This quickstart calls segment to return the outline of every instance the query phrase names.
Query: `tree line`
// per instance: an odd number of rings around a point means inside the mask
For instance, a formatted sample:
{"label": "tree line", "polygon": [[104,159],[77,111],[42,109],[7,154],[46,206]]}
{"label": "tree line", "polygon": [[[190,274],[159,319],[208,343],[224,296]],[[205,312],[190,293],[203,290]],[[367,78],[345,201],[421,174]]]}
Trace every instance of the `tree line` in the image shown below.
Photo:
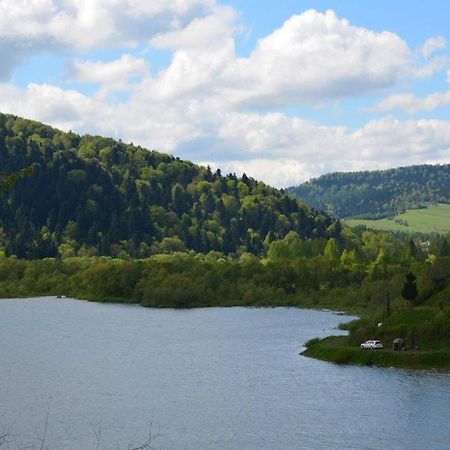
{"label": "tree line", "polygon": [[[186,251],[167,255],[161,254],[138,260],[117,259],[109,257],[84,257],[48,258],[41,260],[21,260],[14,257],[0,256],[0,297],[20,297],[44,295],[64,295],[96,301],[138,303],[144,306],[181,308],[205,306],[269,306],[280,305],[324,307],[375,311],[385,309],[386,291],[393,300],[390,309],[402,308],[411,300],[415,306],[425,304],[434,298],[449,306],[450,272],[450,253],[447,239],[438,239],[432,243],[431,253],[423,254],[413,241],[398,241],[391,234],[366,231],[359,236],[346,229],[342,239],[332,238],[306,242],[295,232],[291,231],[282,239],[273,241],[269,246],[266,257],[261,258],[246,252],[238,258],[214,251],[204,254]],[[413,273],[415,294],[410,298],[402,294]]]}

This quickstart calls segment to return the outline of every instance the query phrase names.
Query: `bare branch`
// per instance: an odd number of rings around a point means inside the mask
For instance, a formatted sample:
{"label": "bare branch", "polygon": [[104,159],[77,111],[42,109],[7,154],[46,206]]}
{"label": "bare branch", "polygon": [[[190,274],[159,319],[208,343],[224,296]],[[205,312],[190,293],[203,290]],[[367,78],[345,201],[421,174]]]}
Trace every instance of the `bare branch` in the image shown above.
{"label": "bare branch", "polygon": [[95,426],[94,424],[90,423],[90,425],[94,434],[96,438],[96,450],[99,450],[101,443],[101,428],[100,424],[98,424]]}
{"label": "bare branch", "polygon": [[40,449],[38,450],[43,450],[44,448],[45,441],[48,427],[49,420],[49,416],[50,412],[48,410],[46,417],[43,434],[42,438],[40,438],[41,442]]}
{"label": "bare branch", "polygon": [[0,446],[2,446],[5,442],[9,435],[10,434],[6,432],[2,432],[2,434],[0,434]]}
{"label": "bare branch", "polygon": [[129,444],[128,449],[129,450],[154,450],[154,446],[153,448],[150,444],[160,436],[160,432],[153,433],[152,430],[152,424],[150,424],[150,430],[147,439],[141,444],[134,448],[132,443]]}

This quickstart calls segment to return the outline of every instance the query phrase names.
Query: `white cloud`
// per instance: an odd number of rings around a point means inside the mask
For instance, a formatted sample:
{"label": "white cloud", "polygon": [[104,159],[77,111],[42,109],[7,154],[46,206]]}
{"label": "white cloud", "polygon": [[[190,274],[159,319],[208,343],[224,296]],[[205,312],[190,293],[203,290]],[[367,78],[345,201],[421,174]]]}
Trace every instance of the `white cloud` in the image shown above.
{"label": "white cloud", "polygon": [[[229,142],[231,147],[250,150],[241,159],[225,162],[223,166],[232,171],[245,172],[255,177],[264,176],[264,180],[281,187],[304,181],[310,177],[333,171],[379,169],[411,164],[448,162],[450,149],[450,122],[435,120],[416,120],[400,121],[391,117],[371,121],[359,129],[352,132],[342,127],[331,127],[319,126],[311,122],[278,114],[271,114],[263,116],[256,114],[237,114],[233,117],[227,117],[220,131],[221,137]],[[219,165],[213,161],[208,162],[215,166]]]}
{"label": "white cloud", "polygon": [[413,74],[415,78],[427,78],[433,75],[442,71],[448,64],[448,56],[441,56],[430,59],[426,64],[417,67],[413,70]]}
{"label": "white cloud", "polygon": [[236,11],[230,7],[224,6],[218,6],[213,9],[213,13],[207,16],[193,19],[186,27],[180,29],[158,34],[150,40],[151,45],[157,48],[168,49],[177,49],[202,48],[219,45],[225,40],[229,39],[234,33],[238,29],[236,25],[237,17]]}
{"label": "white cloud", "polygon": [[46,84],[37,84],[31,83],[26,88],[21,89],[11,84],[0,84],[0,110],[5,113],[11,113],[46,123],[67,131],[72,130],[82,133],[98,134],[122,139],[126,141],[133,141],[149,148],[157,148],[163,151],[170,152],[186,139],[195,139],[201,135],[201,130],[196,127],[178,104],[162,106],[161,104],[150,104],[144,101],[132,100],[125,102],[112,104],[82,94],[75,90],[67,90]]}
{"label": "white cloud", "polygon": [[273,157],[291,159],[300,157],[312,160],[321,152],[326,149],[328,156],[340,157],[340,148],[345,145],[346,139],[345,128],[341,127],[319,126],[310,121],[294,117],[292,118],[280,113],[274,113],[262,115],[258,114],[231,113],[226,115],[218,132],[219,137],[231,143],[236,147],[244,149],[252,157],[269,154]]}
{"label": "white cloud", "polygon": [[[77,91],[48,84],[31,83],[25,89],[6,83],[0,85],[0,110],[43,121],[64,129],[109,135],[196,161],[207,162],[224,170],[243,172],[278,186],[294,184],[325,172],[388,167],[428,162],[448,162],[450,147],[450,121],[416,120],[400,121],[390,117],[370,121],[356,131],[340,126],[324,126],[299,117],[290,117],[279,112],[259,113],[258,108],[272,110],[280,106],[319,105],[335,99],[357,96],[391,87],[409,78],[432,73],[438,69],[438,59],[430,58],[424,67],[417,67],[413,53],[401,38],[390,32],[380,33],[351,25],[331,11],[322,13],[312,10],[292,17],[279,28],[261,40],[248,57],[238,57],[235,50],[236,14],[231,8],[218,5],[214,0],[139,1],[135,0],[53,0],[30,0],[23,2],[3,0],[0,4],[0,36],[13,41],[20,51],[14,56],[6,50],[4,67],[10,67],[26,54],[41,49],[68,46],[82,50],[119,44],[121,48],[149,42],[155,46],[173,51],[171,64],[153,75],[145,58],[132,55],[130,50],[116,60],[77,60],[70,65],[72,80],[98,86],[96,94],[90,96]],[[378,111],[400,108],[413,112],[432,109],[449,101],[446,93],[436,93],[421,99],[407,93],[392,96],[377,104]],[[15,21],[24,18],[24,28],[9,23],[8,18]],[[428,44],[427,57],[432,54],[437,42]],[[124,91],[130,93],[126,98],[109,94]]]}
{"label": "white cloud", "polygon": [[64,130],[75,130],[82,129],[85,122],[91,120],[95,120],[99,109],[104,105],[74,90],[65,90],[58,87],[45,84],[38,84],[30,83],[26,89],[21,89],[11,84],[0,84],[0,110],[3,112],[9,112],[29,118],[44,121]]}
{"label": "white cloud", "polygon": [[[446,105],[450,103],[450,90],[446,91],[436,92],[423,97],[418,97],[411,93],[404,93],[394,94],[378,102],[371,108],[368,110],[375,112],[384,112],[394,110],[401,110],[410,114],[414,114],[420,112],[430,112],[439,107]],[[450,69],[447,72],[447,83],[450,83]]]}
{"label": "white cloud", "polygon": [[[287,187],[298,184],[299,179],[306,180],[317,174],[316,171],[311,172],[311,168],[308,163],[304,163],[294,159],[282,159],[256,158],[247,160],[213,161],[206,161],[201,164],[205,165],[209,165],[213,170],[220,169],[223,174],[228,173],[236,173],[239,177],[244,173],[258,180],[263,180],[270,185],[280,187]],[[323,173],[327,170],[325,164],[319,173]]]}
{"label": "white cloud", "polygon": [[225,171],[243,172],[280,187],[297,183],[326,172],[383,168],[422,163],[449,162],[450,147],[450,121],[432,120],[412,120],[401,121],[391,117],[371,121],[355,131],[342,127],[322,126],[310,121],[277,113],[265,114],[232,112],[220,109],[221,105],[184,98],[167,102],[149,102],[145,97],[133,96],[125,101],[113,103],[92,98],[73,90],[66,90],[46,84],[31,84],[22,90],[10,84],[0,84],[0,110],[43,121],[63,129],[107,135],[166,152],[174,153],[189,160],[206,162]]}
{"label": "white cloud", "polygon": [[[109,47],[130,48],[139,44],[149,43],[155,47],[175,50],[172,63],[156,80],[164,92],[179,92],[179,80],[184,80],[187,86],[202,86],[212,92],[220,91],[227,102],[240,107],[270,108],[308,103],[319,104],[336,98],[351,97],[392,86],[410,76],[426,76],[437,70],[437,62],[431,61],[425,68],[414,68],[413,53],[401,38],[390,32],[377,33],[367,29],[350,25],[347,20],[338,18],[332,10],[322,13],[312,10],[293,16],[278,29],[262,39],[248,58],[239,58],[235,56],[233,36],[238,29],[236,11],[228,6],[221,6],[213,0],[144,1],[132,0],[30,0],[2,0],[0,12],[0,35],[8,41],[8,46],[0,50],[4,65],[0,75],[9,76],[12,67],[27,55],[44,49],[71,48],[84,52],[93,49]],[[214,70],[205,69],[205,62],[208,58],[214,61]],[[225,52],[220,49],[225,46],[234,50]],[[193,71],[186,76],[186,70]]]}
{"label": "white cloud", "polygon": [[437,37],[432,37],[426,40],[422,47],[421,48],[421,52],[424,58],[428,58],[430,55],[439,50],[444,49],[447,47],[447,42],[445,38],[441,36],[435,36]]}
{"label": "white cloud", "polygon": [[131,90],[133,86],[130,82],[130,79],[147,77],[150,74],[149,65],[144,59],[137,58],[129,54],[124,54],[118,59],[109,62],[95,61],[76,61],[71,63],[67,69],[67,75],[68,79],[84,83],[90,83],[102,85],[98,94],[101,97],[105,97],[111,92],[118,92]]}
{"label": "white cloud", "polygon": [[424,97],[418,97],[411,93],[394,94],[376,103],[372,109],[374,111],[381,111],[381,112],[393,110],[402,110],[410,114],[414,114],[422,111],[429,112],[434,110],[439,107],[450,103],[450,91],[445,92],[436,92]]}
{"label": "white cloud", "polygon": [[229,64],[235,59],[234,44],[233,39],[228,39],[219,46],[205,49],[200,48],[180,49],[175,52],[171,63],[169,67],[161,71],[158,77],[145,80],[143,84],[136,91],[136,96],[145,97],[152,101],[169,101],[176,100],[181,96],[189,96],[195,100],[214,97],[220,97],[225,101],[218,81]]}
{"label": "white cloud", "polygon": [[410,73],[412,66],[412,54],[406,43],[395,34],[388,32],[377,33],[367,29],[350,25],[347,20],[338,18],[332,10],[322,14],[312,9],[299,15],[293,16],[278,29],[259,41],[258,45],[249,58],[240,58],[228,68],[226,75],[229,95],[241,104],[254,107],[264,107],[285,106],[307,102],[318,103],[335,98],[353,96],[394,85]]}
{"label": "white cloud", "polygon": [[150,1],[140,0],[128,0],[127,5],[129,7],[128,14],[132,16],[139,16],[157,17],[163,14],[167,14],[171,16],[176,15],[186,15],[194,13],[198,14],[204,11],[213,9],[216,5],[216,0],[173,0],[169,1],[165,0],[154,0]]}
{"label": "white cloud", "polygon": [[450,122],[434,119],[401,121],[392,117],[369,121],[365,126],[351,134],[354,151],[360,152],[361,156],[366,160],[379,162],[391,165],[409,165],[424,162],[431,162],[448,161],[450,148]]}
{"label": "white cloud", "polygon": [[[376,33],[367,29],[351,26],[346,20],[338,18],[334,12],[319,13],[313,9],[288,19],[280,28],[261,40],[249,57],[240,58],[235,55],[234,41],[229,35],[233,22],[233,13],[207,17],[193,22],[181,31],[166,33],[155,37],[152,41],[157,46],[175,48],[171,64],[156,77],[146,83],[147,96],[157,100],[175,98],[181,95],[206,95],[219,98],[227,109],[252,109],[302,105],[306,103],[321,104],[337,98],[357,96],[392,86],[410,76],[415,76],[414,58],[406,43],[396,35],[388,32]],[[219,19],[218,33],[222,38],[216,41],[214,32],[208,44],[201,44],[211,27]]]}
{"label": "white cloud", "polygon": [[217,8],[215,0],[176,0],[172,1],[160,0],[58,0],[1,0],[0,5],[0,55],[2,59],[2,66],[0,70],[0,77],[7,78],[15,65],[19,64],[28,56],[46,50],[54,50],[68,48],[83,52],[101,48],[130,48],[147,41],[159,33],[180,30],[189,24],[192,20],[211,15]]}

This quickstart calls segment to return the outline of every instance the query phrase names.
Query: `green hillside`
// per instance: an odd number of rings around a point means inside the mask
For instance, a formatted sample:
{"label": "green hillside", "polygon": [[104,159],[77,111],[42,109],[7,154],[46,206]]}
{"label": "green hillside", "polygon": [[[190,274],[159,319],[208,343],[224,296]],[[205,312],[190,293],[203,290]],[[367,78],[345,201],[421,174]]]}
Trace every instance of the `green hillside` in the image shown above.
{"label": "green hillside", "polygon": [[[0,251],[22,258],[89,256],[104,255],[123,258],[132,257],[143,258],[154,254],[188,250],[206,253],[216,250],[225,254],[248,252],[261,255],[274,239],[282,238],[293,230],[303,239],[332,237],[339,229],[332,226],[333,220],[325,214],[311,210],[302,202],[296,200],[280,191],[246,176],[239,178],[232,174],[222,176],[220,169],[213,173],[209,167],[202,167],[175,157],[103,137],[63,132],[40,123],[0,113],[0,185],[10,186],[8,190],[0,190]],[[23,173],[23,168],[33,168]]]}
{"label": "green hillside", "polygon": [[325,175],[298,186],[290,187],[286,191],[297,198],[303,200],[314,208],[325,211],[334,216],[342,218],[375,219],[385,218],[396,215],[410,209],[417,209],[428,203],[450,203],[450,164],[443,165],[423,165],[404,167],[389,170],[339,173],[333,173]]}
{"label": "green hillside", "polygon": [[423,233],[439,233],[444,234],[450,232],[450,205],[446,204],[438,204],[434,205],[429,205],[425,208],[420,209],[408,210],[393,217],[375,220],[363,219],[349,219],[345,220],[346,224],[352,227],[360,225],[364,225],[368,228],[396,232]]}

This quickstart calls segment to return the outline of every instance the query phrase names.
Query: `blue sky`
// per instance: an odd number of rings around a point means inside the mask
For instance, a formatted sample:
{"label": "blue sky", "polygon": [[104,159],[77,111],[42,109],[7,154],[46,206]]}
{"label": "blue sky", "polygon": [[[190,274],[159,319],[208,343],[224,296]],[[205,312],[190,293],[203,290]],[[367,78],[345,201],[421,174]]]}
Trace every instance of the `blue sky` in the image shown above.
{"label": "blue sky", "polygon": [[450,5],[447,1],[385,0],[294,1],[182,0],[149,2],[142,0],[25,0],[22,8],[16,0],[0,0],[0,111],[36,119],[64,129],[85,133],[108,135],[228,171],[243,172],[281,188],[327,172],[383,168],[422,163],[443,163],[450,161],[450,76],[449,41]]}

